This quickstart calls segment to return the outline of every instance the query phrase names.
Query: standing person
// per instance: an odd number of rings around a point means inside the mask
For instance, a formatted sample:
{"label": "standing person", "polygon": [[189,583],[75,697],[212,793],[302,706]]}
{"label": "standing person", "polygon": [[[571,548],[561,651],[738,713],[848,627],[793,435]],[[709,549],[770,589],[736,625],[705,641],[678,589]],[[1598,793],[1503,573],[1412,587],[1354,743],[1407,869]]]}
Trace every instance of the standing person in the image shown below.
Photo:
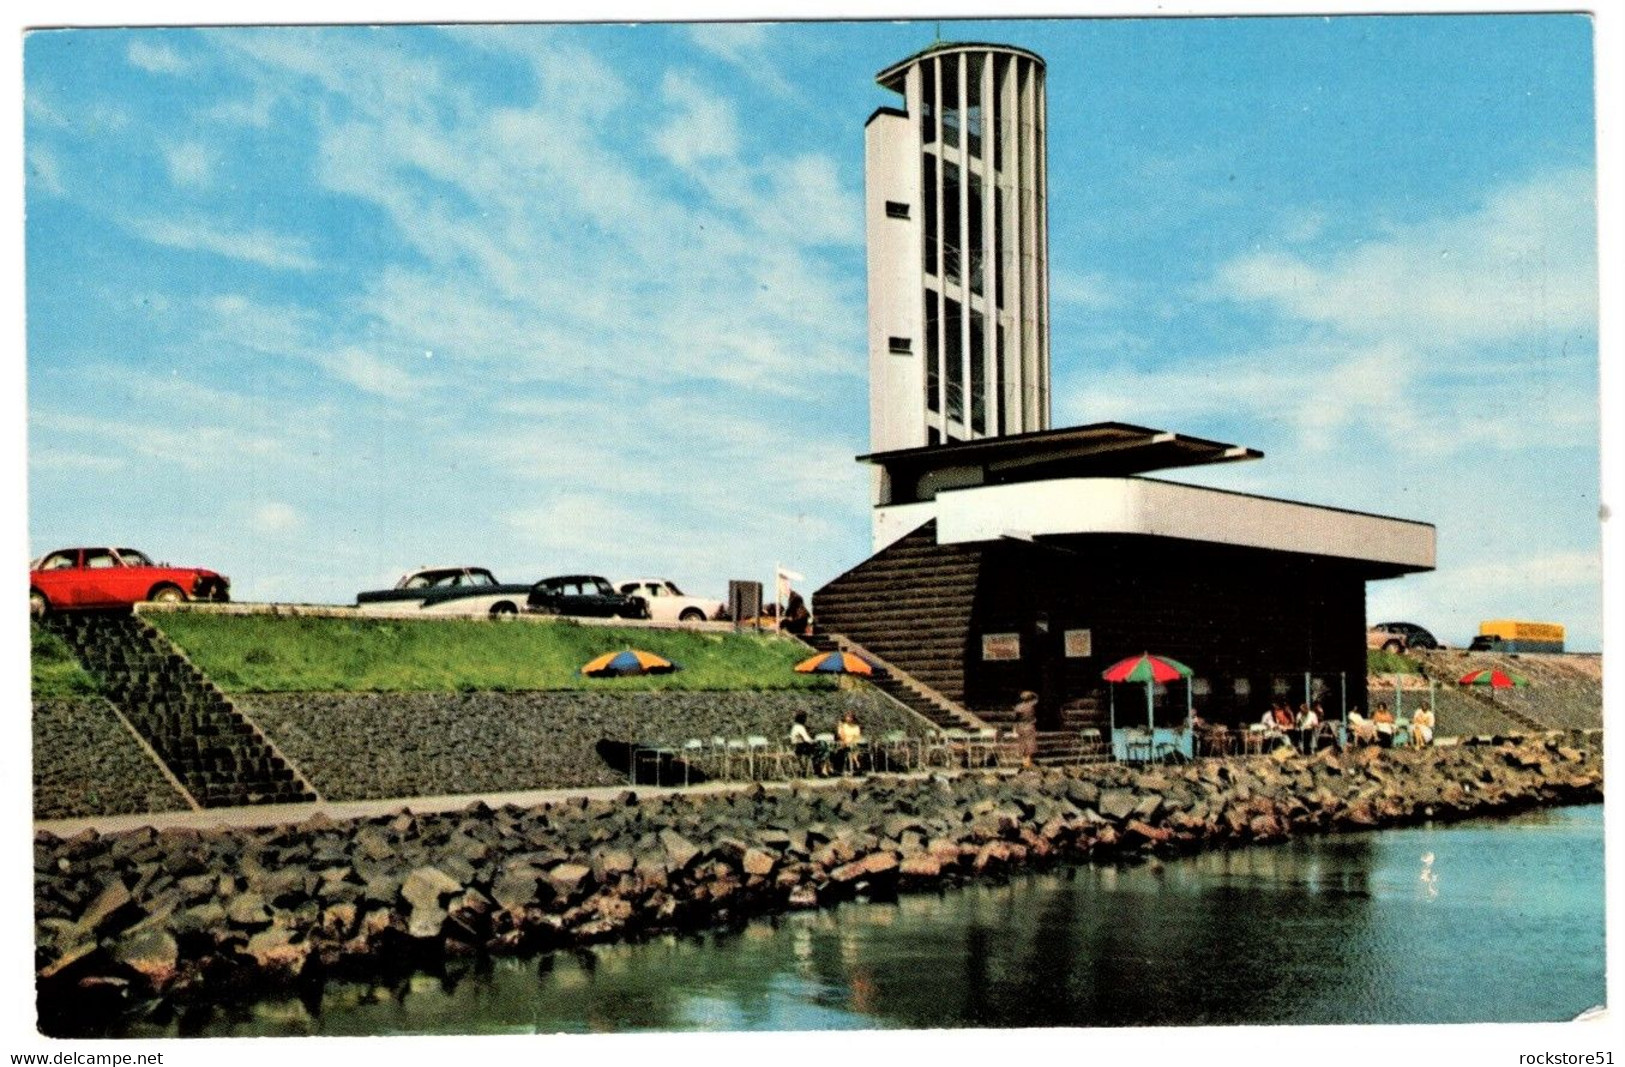
{"label": "standing person", "polygon": [[1039,702],[1038,694],[1029,690],[1021,692],[1013,710],[1015,714],[1014,728],[1018,752],[1024,766],[1030,766],[1037,751],[1037,713]]}
{"label": "standing person", "polygon": [[801,594],[792,589],[785,604],[785,614],[780,626],[785,632],[801,637],[808,631],[811,619],[809,611]]}

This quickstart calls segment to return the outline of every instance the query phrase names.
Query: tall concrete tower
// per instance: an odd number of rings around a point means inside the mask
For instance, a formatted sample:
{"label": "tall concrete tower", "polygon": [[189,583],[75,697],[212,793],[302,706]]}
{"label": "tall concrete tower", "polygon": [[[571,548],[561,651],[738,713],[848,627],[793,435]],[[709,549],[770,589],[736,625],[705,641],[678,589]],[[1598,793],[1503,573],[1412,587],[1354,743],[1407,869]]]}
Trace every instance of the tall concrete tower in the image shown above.
{"label": "tall concrete tower", "polygon": [[871,450],[876,453],[1043,430],[1050,427],[1044,60],[1030,51],[1001,45],[941,42],[878,73],[876,82],[903,95],[904,109],[879,108],[865,126],[871,422]]}

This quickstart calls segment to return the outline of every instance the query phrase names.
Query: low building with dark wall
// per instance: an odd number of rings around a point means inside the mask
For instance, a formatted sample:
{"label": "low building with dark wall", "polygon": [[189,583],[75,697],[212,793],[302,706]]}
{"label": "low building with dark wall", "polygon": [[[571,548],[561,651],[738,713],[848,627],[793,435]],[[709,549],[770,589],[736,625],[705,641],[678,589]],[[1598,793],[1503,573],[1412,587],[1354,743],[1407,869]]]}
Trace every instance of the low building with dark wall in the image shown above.
{"label": "low building with dark wall", "polygon": [[[1036,693],[1039,730],[1072,729],[1106,719],[1146,721],[1146,691],[1105,685],[1101,673],[1116,660],[1145,651],[1173,657],[1194,669],[1189,699],[1211,722],[1255,720],[1273,701],[1321,702],[1329,713],[1366,705],[1365,583],[1433,568],[1436,531],[1428,524],[1151,479],[1150,472],[1259,459],[1254,449],[1116,422],[1052,429],[1048,324],[1047,125],[1044,60],[1025,49],[993,44],[939,42],[877,74],[878,85],[900,95],[904,107],[879,109],[865,126],[872,454],[874,556],[817,590],[811,608],[820,631],[883,661],[901,688],[893,692],[941,722],[1005,722],[1024,690]],[[1153,694],[1159,726],[1185,722],[1187,686]]]}
{"label": "low building with dark wall", "polygon": [[[1129,473],[1145,468],[1258,458],[1256,451],[1120,424],[1104,424],[862,457],[879,468],[887,498],[874,509],[875,555],[816,591],[813,608],[820,627],[855,642],[921,683],[978,715],[996,719],[1027,689],[1039,694],[1039,729],[1059,729],[1064,704],[1105,713],[1114,698],[1100,674],[1115,661],[1146,650],[1172,657],[1194,669],[1193,702],[1210,721],[1254,720],[1274,700],[1322,699],[1328,710],[1365,706],[1365,582],[1432,568],[1435,532],[1432,525],[1156,480]],[[1184,719],[1185,695],[1178,683],[1163,696],[1158,718]],[[1124,686],[1114,697],[1143,715],[1143,692]]]}

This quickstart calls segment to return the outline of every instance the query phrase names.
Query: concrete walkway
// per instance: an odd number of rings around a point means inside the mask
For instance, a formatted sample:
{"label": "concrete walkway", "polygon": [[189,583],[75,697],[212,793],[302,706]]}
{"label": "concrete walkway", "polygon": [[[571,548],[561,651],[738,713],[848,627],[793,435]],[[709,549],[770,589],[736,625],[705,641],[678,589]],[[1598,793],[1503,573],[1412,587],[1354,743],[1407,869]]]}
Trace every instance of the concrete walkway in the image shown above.
{"label": "concrete walkway", "polygon": [[[761,785],[770,789],[786,789],[792,786],[831,788],[864,778],[817,778],[766,782],[716,781],[686,786],[628,785],[548,789],[509,792],[270,805],[42,820],[34,821],[34,831],[66,839],[91,829],[99,834],[121,833],[148,827],[158,830],[177,828],[207,829],[250,828],[300,824],[319,814],[337,822],[408,812],[417,814],[461,811],[479,802],[496,809],[503,806],[532,807],[578,799],[613,800],[630,791],[642,798],[674,794],[708,794],[746,791]],[[919,779],[928,776],[923,772],[878,775],[890,779]]]}

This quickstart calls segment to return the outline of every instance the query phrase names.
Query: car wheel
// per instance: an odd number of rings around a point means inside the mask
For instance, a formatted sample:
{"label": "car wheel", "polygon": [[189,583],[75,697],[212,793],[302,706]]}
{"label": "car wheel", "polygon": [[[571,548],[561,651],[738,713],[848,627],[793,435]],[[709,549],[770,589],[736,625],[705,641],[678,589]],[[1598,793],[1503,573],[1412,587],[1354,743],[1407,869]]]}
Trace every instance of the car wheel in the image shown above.
{"label": "car wheel", "polygon": [[50,611],[50,604],[45,595],[36,589],[30,589],[30,616],[35,620],[44,618]]}
{"label": "car wheel", "polygon": [[692,623],[705,621],[705,616],[703,612],[696,608],[689,608],[682,611],[679,616],[679,621]]}
{"label": "car wheel", "polygon": [[157,587],[150,593],[148,599],[153,602],[167,604],[183,603],[186,599],[184,592],[177,586],[166,584]]}
{"label": "car wheel", "polygon": [[1382,651],[1390,653],[1399,653],[1405,650],[1402,642],[1397,639],[1390,639],[1382,645]]}
{"label": "car wheel", "polygon": [[493,617],[512,617],[518,614],[517,608],[512,603],[502,602],[492,606],[489,613]]}

